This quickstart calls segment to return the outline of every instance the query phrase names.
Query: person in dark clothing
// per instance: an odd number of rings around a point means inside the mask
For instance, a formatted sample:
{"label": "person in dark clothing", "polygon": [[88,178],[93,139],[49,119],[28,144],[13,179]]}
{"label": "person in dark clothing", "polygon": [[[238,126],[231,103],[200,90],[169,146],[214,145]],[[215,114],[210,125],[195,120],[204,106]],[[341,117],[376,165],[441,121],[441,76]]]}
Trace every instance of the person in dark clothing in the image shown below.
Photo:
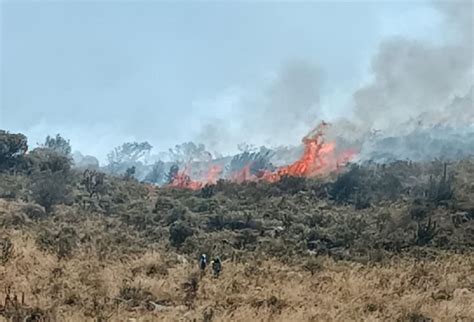
{"label": "person in dark clothing", "polygon": [[216,278],[218,278],[222,268],[222,264],[220,258],[216,256],[212,262],[212,267],[215,279]]}
{"label": "person in dark clothing", "polygon": [[204,272],[206,268],[207,264],[207,258],[206,254],[202,254],[199,260],[199,267],[202,273],[203,272]]}

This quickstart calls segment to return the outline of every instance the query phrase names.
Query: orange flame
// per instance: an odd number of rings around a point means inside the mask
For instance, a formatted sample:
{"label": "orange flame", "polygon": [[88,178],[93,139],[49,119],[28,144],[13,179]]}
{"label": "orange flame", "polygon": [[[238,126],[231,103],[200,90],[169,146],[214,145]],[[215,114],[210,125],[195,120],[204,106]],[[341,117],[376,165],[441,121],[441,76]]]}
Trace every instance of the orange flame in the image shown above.
{"label": "orange flame", "polygon": [[354,151],[344,151],[339,155],[336,153],[335,142],[324,142],[324,132],[330,124],[323,122],[319,125],[303,138],[304,150],[303,154],[300,159],[289,165],[278,168],[276,171],[264,173],[262,180],[273,182],[279,181],[284,176],[309,177],[314,177],[320,175],[324,175],[337,170],[348,162],[354,157],[355,153]]}
{"label": "orange flame", "polygon": [[[261,180],[269,182],[277,182],[284,176],[307,177],[312,177],[325,175],[338,170],[347,163],[355,156],[356,152],[351,150],[347,150],[339,153],[336,150],[336,146],[335,142],[325,142],[324,137],[325,131],[330,124],[322,122],[303,138],[304,150],[303,154],[300,159],[289,165],[283,166],[273,171],[264,172],[258,176],[252,175],[250,169],[252,164],[247,164],[239,171],[231,175],[231,180],[237,183],[241,183],[247,181],[254,181]],[[182,171],[178,173],[174,180],[169,186],[173,187],[190,189],[195,190],[202,188],[207,184],[215,184],[222,171],[221,166],[213,165],[209,169],[205,178],[201,180],[192,180],[189,173],[190,167],[188,166]]]}
{"label": "orange flame", "polygon": [[170,184],[168,185],[169,187],[180,188],[195,190],[201,189],[203,187],[207,184],[215,184],[222,170],[220,166],[218,165],[211,166],[206,175],[206,178],[202,180],[192,180],[190,175],[191,171],[190,170],[190,166],[188,165],[183,170],[178,172],[178,173]]}
{"label": "orange flame", "polygon": [[231,180],[234,182],[238,183],[242,183],[246,181],[253,181],[254,178],[252,177],[250,169],[251,165],[250,162],[249,164],[245,165],[242,169],[236,172],[231,175]]}

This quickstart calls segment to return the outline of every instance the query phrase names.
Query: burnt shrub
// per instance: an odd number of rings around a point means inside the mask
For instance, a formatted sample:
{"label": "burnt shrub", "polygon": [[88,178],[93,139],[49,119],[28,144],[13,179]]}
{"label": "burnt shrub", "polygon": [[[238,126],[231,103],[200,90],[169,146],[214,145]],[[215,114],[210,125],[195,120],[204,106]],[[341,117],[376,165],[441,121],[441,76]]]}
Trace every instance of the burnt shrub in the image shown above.
{"label": "burnt shrub", "polygon": [[331,185],[330,190],[330,195],[332,199],[339,203],[349,203],[353,201],[355,194],[361,190],[361,183],[363,175],[363,172],[358,165],[352,165],[348,171],[338,176],[335,182]]}
{"label": "burnt shrub", "polygon": [[276,184],[277,186],[280,190],[289,194],[294,194],[307,189],[307,179],[304,177],[287,176],[283,176]]}

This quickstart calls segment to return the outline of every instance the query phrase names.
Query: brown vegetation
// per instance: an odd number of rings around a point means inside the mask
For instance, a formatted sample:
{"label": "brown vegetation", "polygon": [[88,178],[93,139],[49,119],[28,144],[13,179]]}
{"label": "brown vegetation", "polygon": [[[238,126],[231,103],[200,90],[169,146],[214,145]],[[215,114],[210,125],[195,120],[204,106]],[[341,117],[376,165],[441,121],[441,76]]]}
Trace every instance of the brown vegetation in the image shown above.
{"label": "brown vegetation", "polygon": [[[385,165],[353,166],[324,180],[287,177],[276,183],[254,182],[239,184],[221,181],[197,191],[161,188],[140,183],[133,179],[108,176],[95,171],[75,172],[66,156],[44,148],[26,154],[19,136],[12,148],[2,150],[2,158],[8,161],[0,174],[0,319],[16,321],[116,321],[141,320],[251,321],[255,320],[298,321],[398,320],[403,321],[472,321],[474,295],[474,161],[466,160],[445,165],[441,162],[421,163],[401,162]],[[223,272],[217,280],[209,273],[200,275],[196,266],[200,252],[223,259]]]}
{"label": "brown vegetation", "polygon": [[336,261],[327,256],[321,257],[317,270],[311,274],[304,263],[295,262],[288,265],[272,259],[240,261],[226,260],[220,279],[214,279],[208,274],[200,278],[194,261],[189,261],[172,252],[159,249],[149,250],[139,255],[125,255],[103,260],[94,250],[80,249],[70,258],[60,259],[53,254],[39,250],[32,236],[18,231],[8,233],[16,251],[7,263],[0,266],[1,300],[0,313],[4,319],[36,321],[73,321],[98,320],[127,321],[134,318],[140,321],[163,320],[247,321],[260,320],[291,321],[321,321],[378,320],[422,321],[422,317],[436,321],[470,321],[474,315],[472,304],[474,300],[473,283],[474,256],[441,252],[432,257],[416,258],[409,256],[398,256],[380,263],[366,265],[348,261]]}

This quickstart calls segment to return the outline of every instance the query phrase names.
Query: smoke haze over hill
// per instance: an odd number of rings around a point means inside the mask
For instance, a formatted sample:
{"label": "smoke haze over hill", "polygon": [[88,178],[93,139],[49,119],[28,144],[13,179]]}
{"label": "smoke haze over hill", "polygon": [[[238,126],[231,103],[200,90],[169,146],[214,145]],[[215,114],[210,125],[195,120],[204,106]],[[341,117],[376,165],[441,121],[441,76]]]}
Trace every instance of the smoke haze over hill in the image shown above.
{"label": "smoke haze over hill", "polygon": [[[41,142],[47,134],[61,133],[70,139],[74,149],[97,156],[103,164],[110,149],[126,141],[150,141],[154,147],[152,156],[182,142],[193,141],[204,144],[215,156],[234,154],[241,143],[257,147],[299,146],[302,137],[322,119],[332,122],[327,138],[337,140],[342,147],[350,146],[360,150],[359,159],[383,158],[434,158],[448,152],[452,158],[459,150],[466,154],[472,146],[474,114],[472,102],[473,80],[473,36],[472,1],[435,3],[420,1],[413,3],[349,4],[335,3],[279,4],[263,3],[253,6],[246,4],[173,4],[156,3],[128,4],[2,3],[2,54],[0,128],[26,133],[32,145]],[[174,17],[176,21],[189,21],[186,26],[165,18],[160,15]],[[133,21],[126,30],[120,27],[128,18]],[[420,145],[430,146],[430,142],[438,148],[419,150]],[[388,142],[397,142],[396,149],[390,152]],[[84,37],[90,27],[93,37]],[[106,12],[103,20],[97,13],[101,11]],[[81,17],[90,23],[84,26]],[[195,8],[204,10],[196,14]]]}

